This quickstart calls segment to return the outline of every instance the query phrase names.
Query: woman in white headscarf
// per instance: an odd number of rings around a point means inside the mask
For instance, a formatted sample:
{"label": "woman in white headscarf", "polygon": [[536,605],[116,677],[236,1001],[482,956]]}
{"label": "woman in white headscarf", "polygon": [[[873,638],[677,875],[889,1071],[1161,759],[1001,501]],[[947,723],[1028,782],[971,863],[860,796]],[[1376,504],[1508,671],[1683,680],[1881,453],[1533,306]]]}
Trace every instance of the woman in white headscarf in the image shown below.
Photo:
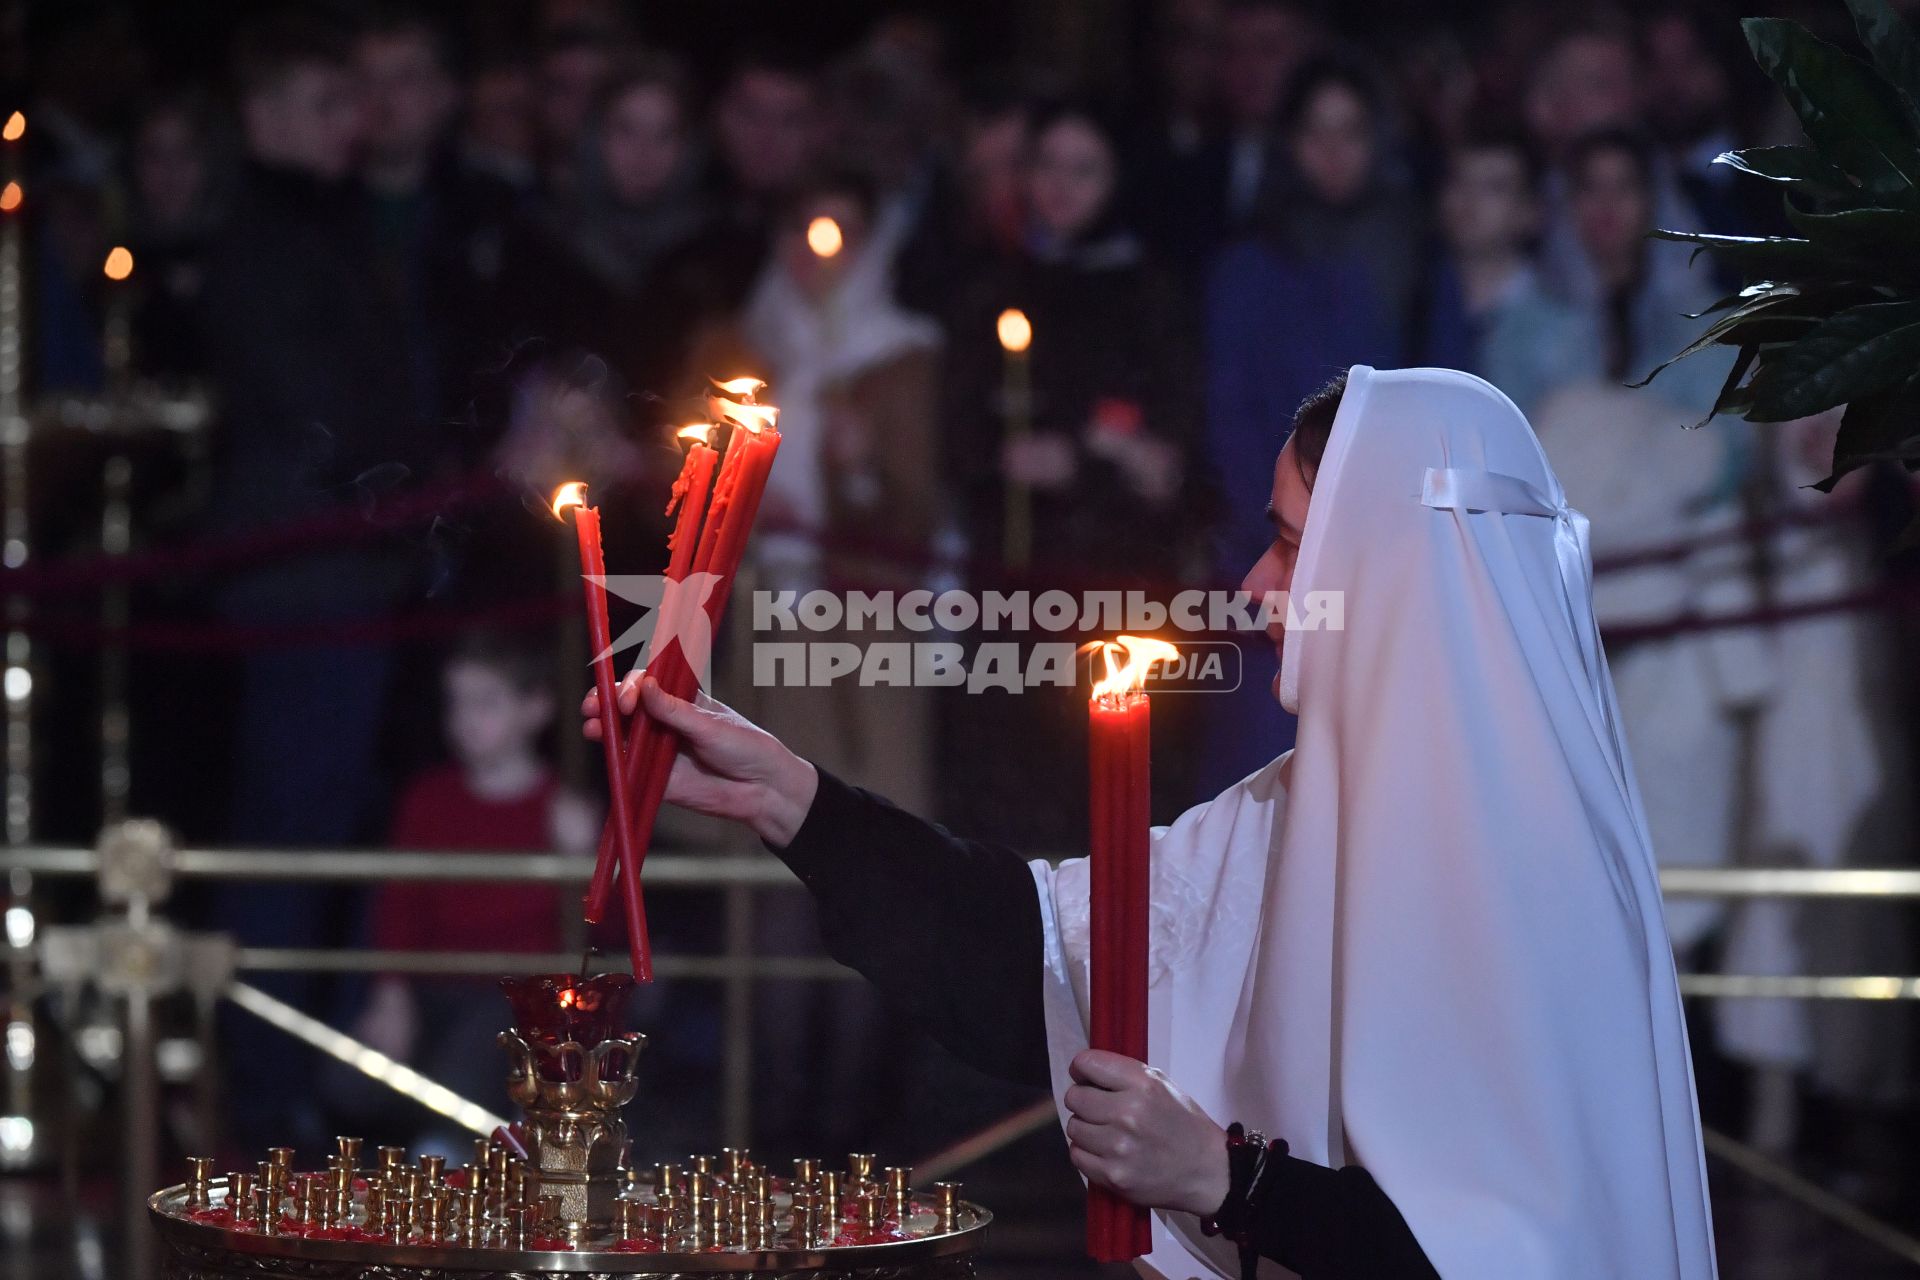
{"label": "woman in white headscarf", "polygon": [[[1650,849],[1591,612],[1584,518],[1570,509],[1522,414],[1494,387],[1461,372],[1354,368],[1345,382],[1308,401],[1274,471],[1274,544],[1246,578],[1249,591],[1344,592],[1343,629],[1282,633],[1278,698],[1301,718],[1297,748],[1155,834],[1149,1065],[1086,1049],[1087,881],[1085,861],[1026,867],[1008,850],[957,839],[818,772],[718,705],[688,706],[643,685],[647,709],[686,737],[669,798],[749,824],[814,890],[831,946],[983,1067],[1054,1082],[1076,1167],[1157,1213],[1145,1273],[1174,1278],[1239,1273],[1239,1250],[1202,1229],[1203,1217],[1239,1223],[1264,1275],[1527,1280],[1710,1280],[1715,1264],[1686,1038]],[[1272,1156],[1251,1184],[1226,1149],[1226,1121],[1273,1135]]]}

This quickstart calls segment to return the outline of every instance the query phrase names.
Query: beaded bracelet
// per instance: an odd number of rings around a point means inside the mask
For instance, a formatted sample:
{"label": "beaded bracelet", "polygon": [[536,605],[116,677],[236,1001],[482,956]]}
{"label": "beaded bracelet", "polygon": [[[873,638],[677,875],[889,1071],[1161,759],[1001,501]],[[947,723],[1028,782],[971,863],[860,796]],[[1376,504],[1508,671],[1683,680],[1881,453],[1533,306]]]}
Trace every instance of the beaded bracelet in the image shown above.
{"label": "beaded bracelet", "polygon": [[1228,1127],[1226,1139],[1230,1180],[1229,1191],[1220,1208],[1200,1223],[1202,1232],[1209,1237],[1222,1236],[1237,1245],[1243,1277],[1254,1277],[1257,1269],[1258,1253],[1252,1224],[1254,1195],[1272,1154],[1286,1155],[1287,1144],[1279,1139],[1271,1144],[1258,1132],[1249,1133],[1236,1121]]}

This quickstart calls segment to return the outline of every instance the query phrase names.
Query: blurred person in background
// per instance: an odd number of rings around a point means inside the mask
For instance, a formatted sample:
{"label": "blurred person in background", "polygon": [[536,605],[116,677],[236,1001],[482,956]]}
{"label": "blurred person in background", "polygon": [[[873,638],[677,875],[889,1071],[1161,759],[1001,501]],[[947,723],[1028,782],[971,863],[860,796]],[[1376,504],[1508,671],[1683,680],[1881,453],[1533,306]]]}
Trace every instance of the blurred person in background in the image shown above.
{"label": "blurred person in background", "polygon": [[1224,49],[1222,0],[1164,0],[1156,6],[1157,35],[1153,65],[1152,97],[1139,113],[1143,121],[1129,143],[1129,218],[1151,250],[1164,261],[1197,270],[1202,269],[1227,230],[1226,142],[1220,130],[1220,72]]}
{"label": "blurred person in background", "polygon": [[827,78],[825,135],[831,139],[832,163],[837,170],[861,175],[876,193],[867,251],[895,264],[911,242],[933,233],[944,207],[954,203],[948,173],[940,163],[935,144],[942,98],[940,81],[910,52],[867,43],[836,65]]}
{"label": "blurred person in background", "polygon": [[1294,256],[1340,258],[1363,264],[1382,329],[1397,344],[1375,356],[1385,365],[1428,364],[1458,368],[1468,357],[1464,349],[1433,350],[1432,339],[1452,339],[1458,330],[1448,317],[1429,317],[1431,244],[1422,202],[1390,144],[1391,124],[1383,90],[1370,71],[1346,57],[1327,57],[1303,65],[1292,84],[1281,115],[1284,161],[1256,216],[1262,236],[1280,243]]}
{"label": "blurred person in background", "polygon": [[[412,777],[400,793],[387,840],[399,850],[591,853],[597,845],[600,815],[596,806],[564,789],[539,748],[554,716],[553,661],[544,648],[495,633],[466,636],[443,661],[439,683],[446,762]],[[356,1022],[355,1035],[376,1049],[418,1069],[470,1101],[503,1111],[508,1109],[495,1041],[501,1024],[501,996],[490,980],[415,980],[388,974],[374,982]],[[371,946],[384,951],[511,951],[551,955],[561,950],[561,912],[573,909],[573,897],[552,886],[443,882],[389,882],[374,890],[368,931]],[[354,1070],[331,1067],[327,1093],[357,1123],[385,1129],[415,1123],[419,1112]],[[453,1157],[471,1149],[468,1135],[444,1120],[425,1137],[425,1149]]]}
{"label": "blurred person in background", "polygon": [[[1172,274],[1150,259],[1121,220],[1114,200],[1120,177],[1116,137],[1099,116],[1081,104],[1058,104],[1040,110],[1033,121],[1025,184],[1028,219],[1024,253],[973,283],[954,313],[942,432],[966,535],[981,581],[993,586],[1166,588],[1198,571],[1188,503],[1195,472],[1198,355],[1191,307]],[[1079,759],[1073,691],[1041,687],[1014,697],[971,698],[950,729],[971,781],[948,796],[949,813],[1049,847],[1068,847],[1084,838],[1084,817],[1067,807],[1041,808],[1011,802],[1042,759]],[[1012,307],[1030,321],[1031,431],[1010,435],[1005,356],[997,336],[997,317]],[[1001,568],[1007,502],[1026,502],[1031,518],[1031,571]],[[1166,767],[1155,770],[1156,786],[1171,796],[1184,790],[1185,759],[1174,750],[1182,730],[1169,723]],[[1000,631],[993,642],[1043,638]]]}
{"label": "blurred person in background", "polygon": [[[462,415],[472,390],[473,370],[487,355],[487,314],[493,299],[505,235],[519,197],[512,187],[463,163],[451,140],[460,95],[445,32],[416,10],[396,9],[386,12],[358,35],[354,55],[364,109],[363,175],[388,290],[403,301],[416,399],[422,417],[444,422]],[[454,466],[459,439],[449,436],[443,466]]]}
{"label": "blurred person in background", "polygon": [[495,57],[478,64],[466,78],[459,149],[462,162],[474,172],[489,175],[522,193],[533,190],[539,181],[537,111],[534,102],[534,76],[525,62],[513,57]]}
{"label": "blurred person in background", "polygon": [[1214,182],[1224,180],[1225,226],[1230,235],[1244,232],[1253,224],[1279,168],[1279,115],[1294,74],[1319,43],[1322,34],[1304,6],[1285,0],[1229,0],[1224,22],[1221,60],[1216,72],[1225,120],[1224,172]]}
{"label": "blurred person in background", "polygon": [[[203,311],[205,352],[222,411],[210,525],[236,540],[301,518],[362,518],[369,502],[410,471],[424,432],[417,406],[403,309],[382,275],[364,198],[350,176],[361,137],[361,111],[346,33],[299,10],[259,18],[242,31],[236,47],[236,73],[247,160],[232,208],[210,243]],[[408,579],[407,560],[376,543],[247,564],[221,585],[219,611],[233,623],[318,629],[311,639],[255,649],[243,660],[230,841],[247,846],[339,847],[367,840],[381,800],[376,755],[393,659],[389,642],[327,643],[326,627],[374,623],[390,614]],[[313,1057],[280,1033],[252,1026],[240,1031],[239,1060],[283,1087],[237,1093],[235,1124],[245,1142],[320,1138],[310,1087]],[[344,897],[307,887],[247,885],[220,894],[220,923],[248,945],[322,946],[337,940],[348,910]],[[281,976],[261,979],[274,994],[321,1013],[325,988],[310,978]]]}
{"label": "blurred person in background", "polygon": [[[1581,275],[1593,282],[1592,292],[1571,299],[1582,306],[1601,342],[1601,374],[1616,383],[1635,382],[1694,340],[1707,322],[1689,317],[1710,305],[1718,291],[1704,265],[1697,272],[1660,272],[1661,243],[1647,237],[1656,224],[1654,160],[1643,137],[1624,130],[1605,130],[1580,139],[1567,156],[1568,210]],[[1663,398],[1692,414],[1695,423],[1708,414],[1733,359],[1732,349],[1720,348],[1672,365],[1655,383]]]}
{"label": "blurred person in background", "polygon": [[961,106],[952,180],[901,252],[896,264],[896,296],[907,309],[938,317],[949,328],[960,300],[955,285],[976,271],[1000,269],[1018,256],[1025,226],[1024,170],[1031,106],[1010,76],[993,72],[975,80]]}
{"label": "blurred person in background", "polygon": [[1738,35],[1732,25],[1690,6],[1678,5],[1651,13],[1640,21],[1644,51],[1646,122],[1683,197],[1701,220],[1686,227],[1728,234],[1751,234],[1782,221],[1766,184],[1742,179],[1733,167],[1714,163],[1717,156],[1741,145],[1734,132],[1732,76],[1717,31]]}
{"label": "blurred person in background", "polygon": [[172,380],[196,378],[206,371],[200,344],[200,313],[209,237],[223,214],[222,202],[231,196],[232,158],[219,132],[211,102],[195,92],[158,97],[143,108],[134,127],[130,160],[130,243],[143,286],[134,323],[133,346],[137,369],[147,375]]}
{"label": "blurred person in background", "polygon": [[[1634,28],[1618,13],[1602,10],[1558,34],[1539,56],[1523,105],[1528,128],[1549,163],[1542,265],[1549,288],[1580,305],[1596,302],[1608,292],[1608,286],[1596,276],[1572,207],[1576,153],[1582,141],[1601,133],[1639,133],[1644,126],[1648,87]],[[1650,213],[1645,227],[1700,227],[1700,212],[1689,203],[1665,158],[1649,150],[1645,154],[1645,182]],[[1645,267],[1661,289],[1681,290],[1710,275],[1710,266],[1695,267],[1690,245],[1657,241],[1646,248]]]}
{"label": "blurred person in background", "polygon": [[1588,315],[1549,294],[1542,286],[1530,253],[1541,229],[1540,167],[1525,139],[1514,131],[1473,133],[1450,151],[1438,206],[1446,256],[1436,275],[1435,290],[1454,294],[1431,305],[1429,315],[1457,314],[1462,318],[1470,362],[1463,366],[1493,382],[1530,416],[1554,390],[1599,376],[1601,347]]}
{"label": "blurred person in background", "polygon": [[502,274],[503,318],[515,339],[534,339],[554,347],[560,360],[589,355],[614,373],[637,421],[652,424],[664,421],[658,397],[667,390],[684,362],[686,318],[662,303],[657,286],[672,255],[693,242],[707,224],[708,203],[698,188],[688,81],[679,64],[661,57],[637,55],[614,68],[592,114],[577,183],[570,191],[546,195],[531,207],[510,238]]}
{"label": "blurred person in background", "polygon": [[[825,149],[827,122],[818,75],[803,65],[755,52],[743,57],[728,75],[712,114],[715,160],[707,193],[715,211],[711,226],[670,267],[672,295],[683,322],[704,328],[734,319],[767,260],[777,222],[788,201],[812,175]],[[689,388],[704,382],[690,374]]]}
{"label": "blurred person in background", "polygon": [[590,27],[561,26],[548,30],[535,61],[533,104],[543,187],[552,194],[568,195],[578,177],[577,168],[584,135],[595,104],[613,70],[618,54],[617,45],[607,34]]}

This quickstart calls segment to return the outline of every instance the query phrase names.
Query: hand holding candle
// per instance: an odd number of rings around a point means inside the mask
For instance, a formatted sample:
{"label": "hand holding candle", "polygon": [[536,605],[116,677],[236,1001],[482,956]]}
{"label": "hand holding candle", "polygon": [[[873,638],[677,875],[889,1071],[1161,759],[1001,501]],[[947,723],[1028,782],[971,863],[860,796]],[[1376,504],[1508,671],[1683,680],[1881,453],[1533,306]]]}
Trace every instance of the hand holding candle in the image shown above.
{"label": "hand holding candle", "polygon": [[[1150,907],[1150,702],[1142,687],[1152,664],[1179,656],[1173,645],[1150,638],[1124,636],[1096,645],[1105,666],[1105,677],[1095,683],[1090,704],[1090,1047],[1145,1062],[1148,1051],[1148,958]],[[1096,1185],[1089,1193],[1088,1250],[1098,1261],[1125,1261],[1151,1251],[1151,1225],[1147,1211]]]}

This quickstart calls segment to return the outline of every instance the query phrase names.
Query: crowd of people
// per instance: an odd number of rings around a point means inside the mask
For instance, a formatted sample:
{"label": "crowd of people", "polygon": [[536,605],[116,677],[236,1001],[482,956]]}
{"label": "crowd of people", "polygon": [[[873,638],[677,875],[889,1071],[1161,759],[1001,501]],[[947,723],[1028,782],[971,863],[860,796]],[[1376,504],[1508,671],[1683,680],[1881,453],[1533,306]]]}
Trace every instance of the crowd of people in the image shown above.
{"label": "crowd of people", "polygon": [[[1624,12],[1515,4],[1382,35],[1302,0],[1165,0],[1139,9],[1139,66],[1092,85],[1006,49],[987,65],[960,66],[938,6],[891,13],[830,58],[654,47],[612,0],[526,4],[514,41],[477,41],[467,9],[249,8],[224,79],[114,93],[67,46],[100,47],[98,6],[46,34],[31,103],[35,387],[48,394],[106,387],[104,247],[124,241],[135,257],[134,373],[211,389],[217,409],[211,486],[179,524],[240,541],[310,515],[376,513],[392,495],[485,479],[493,491],[416,530],[231,569],[203,604],[208,620],[248,628],[354,627],[362,643],[272,643],[238,664],[230,813],[217,835],[242,844],[460,843],[592,843],[592,821],[530,813],[559,794],[523,751],[574,693],[470,636],[447,666],[448,731],[459,768],[392,795],[380,751],[419,658],[369,625],[433,609],[481,611],[564,589],[542,496],[562,479],[586,478],[608,513],[609,560],[643,573],[664,561],[660,508],[678,460],[669,429],[695,416],[706,377],[750,372],[769,381],[786,436],[755,547],[760,585],[1233,584],[1266,544],[1269,465],[1301,398],[1350,364],[1454,366],[1484,375],[1528,413],[1606,556],[1637,565],[1601,580],[1602,622],[1650,634],[1616,647],[1615,669],[1659,850],[1676,861],[1728,862],[1739,845],[1825,865],[1900,856],[1883,784],[1906,768],[1893,705],[1832,672],[1831,697],[1777,696],[1821,664],[1780,652],[1790,637],[1746,629],[1661,633],[1660,625],[1863,584],[1878,570],[1842,521],[1788,530],[1825,576],[1799,586],[1725,531],[1791,507],[1832,421],[1769,435],[1705,418],[1732,361],[1709,351],[1626,390],[1696,335],[1701,311],[1740,283],[1648,230],[1774,231],[1778,200],[1713,157],[1734,146],[1794,140],[1718,6],[1665,3]],[[1045,743],[1034,712],[896,700],[863,731],[794,693],[782,731],[913,806],[1047,849],[1079,838],[1072,807],[1010,801],[1035,775],[1007,734]],[[1239,690],[1176,713],[1162,797],[1176,807],[1254,769],[1288,742],[1254,654]],[[1675,918],[1681,946],[1747,947],[1755,964],[1793,968],[1793,924],[1703,911]],[[320,942],[311,896],[248,891],[227,922],[257,941]],[[1795,1026],[1730,1028],[1756,1062],[1808,1070],[1821,1039]],[[1833,787],[1809,799],[1785,781],[1809,741],[1845,740]],[[445,929],[390,902],[374,911],[379,938],[457,944],[474,915]],[[1030,387],[1013,396],[995,319],[1015,307],[1031,321]],[[1010,494],[1031,500],[1033,554],[1023,580],[1001,561]],[[1831,618],[1819,652],[1881,653],[1881,619]],[[1740,783],[1741,734],[1756,735],[1776,793],[1760,820]],[[368,1024],[397,1044],[414,1013],[381,988]],[[776,721],[786,691],[725,690]],[[807,236],[820,217],[840,231],[831,255]]]}

